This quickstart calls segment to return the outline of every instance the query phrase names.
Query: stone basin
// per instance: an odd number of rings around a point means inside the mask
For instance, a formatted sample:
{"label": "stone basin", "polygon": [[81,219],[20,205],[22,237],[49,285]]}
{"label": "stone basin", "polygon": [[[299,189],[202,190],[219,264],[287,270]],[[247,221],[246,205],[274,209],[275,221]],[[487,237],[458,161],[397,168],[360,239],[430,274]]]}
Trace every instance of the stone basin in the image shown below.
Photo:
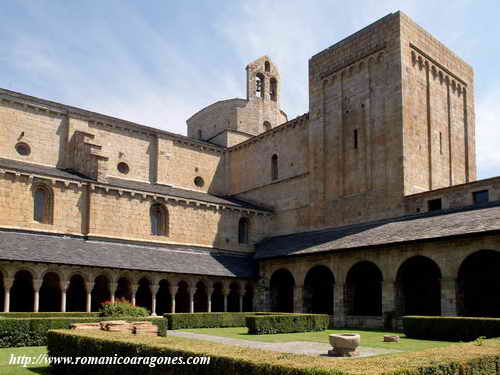
{"label": "stone basin", "polygon": [[357,349],[360,343],[360,335],[358,334],[344,333],[346,334],[329,334],[329,340],[331,345],[333,349],[328,351],[329,356],[333,356],[350,357],[360,355]]}

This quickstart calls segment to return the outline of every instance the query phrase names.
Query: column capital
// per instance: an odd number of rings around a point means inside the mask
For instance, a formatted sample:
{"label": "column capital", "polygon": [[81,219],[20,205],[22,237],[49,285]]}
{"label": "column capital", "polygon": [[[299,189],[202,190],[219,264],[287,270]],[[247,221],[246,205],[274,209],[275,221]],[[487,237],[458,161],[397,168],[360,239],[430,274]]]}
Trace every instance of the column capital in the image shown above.
{"label": "column capital", "polygon": [[188,292],[191,297],[194,296],[195,292],[196,293],[197,288],[195,287],[191,287],[187,288],[188,290]]}
{"label": "column capital", "polygon": [[169,286],[169,291],[172,297],[174,297],[176,295],[179,288],[178,286]]}
{"label": "column capital", "polygon": [[13,278],[4,278],[3,280],[3,284],[5,289],[10,289],[13,285],[15,279]]}
{"label": "column capital", "polygon": [[85,284],[86,292],[89,293],[93,290],[95,284],[94,281],[86,281]]}
{"label": "column capital", "polygon": [[152,294],[152,295],[156,295],[159,289],[159,285],[157,284],[151,284],[150,286],[150,290]]}
{"label": "column capital", "polygon": [[60,288],[62,292],[66,292],[67,288],[68,288],[70,283],[69,280],[63,280],[61,281],[60,282]]}
{"label": "column capital", "polygon": [[214,292],[214,288],[212,287],[208,287],[206,290],[206,292],[209,297],[212,296],[213,292]]}
{"label": "column capital", "polygon": [[39,291],[39,290],[41,287],[43,283],[43,279],[33,279],[33,287],[35,291]]}
{"label": "column capital", "polygon": [[227,288],[222,288],[221,291],[222,295],[226,297],[227,296],[229,295],[230,290]]}
{"label": "column capital", "polygon": [[135,295],[136,294],[139,287],[139,285],[137,284],[130,284],[130,288],[133,295]]}
{"label": "column capital", "polygon": [[109,282],[109,288],[111,292],[111,294],[114,294],[116,292],[118,285],[118,283],[116,282]]}

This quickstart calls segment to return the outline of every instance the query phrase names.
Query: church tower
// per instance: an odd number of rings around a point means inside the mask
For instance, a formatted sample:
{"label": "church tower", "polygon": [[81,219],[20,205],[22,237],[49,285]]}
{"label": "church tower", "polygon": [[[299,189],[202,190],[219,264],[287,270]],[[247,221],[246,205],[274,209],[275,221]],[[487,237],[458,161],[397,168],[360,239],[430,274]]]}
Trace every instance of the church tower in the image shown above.
{"label": "church tower", "polygon": [[267,56],[263,56],[246,66],[247,90],[247,99],[236,98],[217,102],[204,108],[187,120],[188,130],[188,136],[227,147],[237,144],[271,129],[287,121],[287,116],[280,108],[279,99],[281,81],[277,67]]}

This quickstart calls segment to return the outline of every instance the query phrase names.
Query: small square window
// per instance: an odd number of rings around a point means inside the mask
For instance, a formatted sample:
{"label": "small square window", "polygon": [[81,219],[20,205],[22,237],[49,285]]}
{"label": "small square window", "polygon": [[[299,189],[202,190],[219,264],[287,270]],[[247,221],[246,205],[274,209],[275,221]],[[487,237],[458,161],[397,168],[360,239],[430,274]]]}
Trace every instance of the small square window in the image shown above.
{"label": "small square window", "polygon": [[478,204],[485,203],[489,202],[489,191],[487,190],[483,190],[481,191],[473,192],[473,200],[474,204]]}
{"label": "small square window", "polygon": [[440,197],[439,199],[435,199],[431,200],[428,201],[428,211],[434,211],[441,210],[442,208],[442,200]]}

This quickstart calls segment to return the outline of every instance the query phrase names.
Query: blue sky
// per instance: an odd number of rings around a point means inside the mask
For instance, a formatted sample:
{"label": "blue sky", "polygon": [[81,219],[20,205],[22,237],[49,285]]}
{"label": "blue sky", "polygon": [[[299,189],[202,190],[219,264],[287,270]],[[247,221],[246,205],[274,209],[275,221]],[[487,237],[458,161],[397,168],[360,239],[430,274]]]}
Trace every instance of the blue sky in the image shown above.
{"label": "blue sky", "polygon": [[185,119],[198,110],[219,99],[245,96],[245,64],[263,55],[268,55],[279,66],[282,83],[281,102],[290,119],[307,111],[307,63],[311,56],[388,13],[401,9],[475,68],[478,177],[483,178],[500,175],[500,76],[498,69],[500,58],[500,24],[498,20],[500,4],[497,0],[415,1],[296,1],[292,0],[214,1],[124,1],[98,0],[76,1],[10,1],[0,3],[0,87],[88,109],[182,134],[186,133]]}

